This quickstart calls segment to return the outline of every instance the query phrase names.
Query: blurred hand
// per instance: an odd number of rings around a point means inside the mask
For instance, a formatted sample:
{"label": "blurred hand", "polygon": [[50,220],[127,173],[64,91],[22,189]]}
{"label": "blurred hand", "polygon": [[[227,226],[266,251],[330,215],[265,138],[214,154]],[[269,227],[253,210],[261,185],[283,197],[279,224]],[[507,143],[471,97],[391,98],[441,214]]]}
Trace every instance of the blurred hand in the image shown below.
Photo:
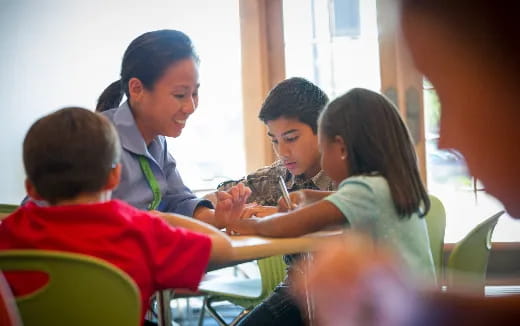
{"label": "blurred hand", "polygon": [[415,298],[416,293],[411,284],[399,267],[399,263],[392,254],[381,248],[375,246],[371,239],[351,232],[344,240],[331,242],[315,254],[312,263],[302,262],[299,267],[304,273],[294,273],[294,294],[303,311],[307,310],[306,297],[307,290],[310,294],[314,303],[313,314],[317,325],[337,326],[352,325],[378,325],[393,326],[404,325],[412,316],[418,304]]}

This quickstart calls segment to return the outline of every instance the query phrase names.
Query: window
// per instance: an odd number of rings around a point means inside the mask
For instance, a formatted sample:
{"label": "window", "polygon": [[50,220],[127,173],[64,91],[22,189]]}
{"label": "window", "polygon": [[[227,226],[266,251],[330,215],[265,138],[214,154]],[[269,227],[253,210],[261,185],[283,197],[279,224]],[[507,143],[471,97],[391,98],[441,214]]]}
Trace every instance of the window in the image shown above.
{"label": "window", "polygon": [[3,2],[0,14],[0,30],[2,42],[0,46],[0,109],[2,113],[0,128],[8,137],[2,137],[0,160],[2,164],[0,195],[1,202],[19,203],[25,192],[23,188],[24,173],[21,158],[21,146],[23,138],[30,125],[38,118],[61,107],[73,105],[94,108],[97,99],[103,89],[118,78],[122,55],[131,40],[146,31],[158,29],[178,29],[187,33],[192,39],[201,59],[200,78],[200,106],[190,119],[182,135],[169,141],[185,183],[192,189],[215,187],[219,177],[238,177],[245,173],[242,121],[240,48],[238,3],[234,0],[221,0],[217,2],[204,0],[182,1],[178,0],[124,1],[100,1],[80,2],[64,0],[32,1],[7,1]]}
{"label": "window", "polygon": [[359,0],[335,0],[332,2],[331,19],[332,35],[335,37],[339,37],[344,36],[349,37],[356,38],[360,36],[360,19]]}
{"label": "window", "polygon": [[[381,89],[377,21],[375,0],[358,1],[352,0],[284,0],[284,23],[286,62],[286,75],[304,77],[316,83],[332,98],[340,95],[352,87],[363,87],[377,91]],[[474,225],[504,208],[497,200],[485,192],[480,184],[469,175],[462,155],[454,150],[439,150],[437,146],[438,136],[438,128],[441,111],[439,102],[431,85],[426,81],[424,85],[424,97],[428,190],[442,200],[447,210],[446,242],[456,242],[468,233]],[[520,233],[520,222],[512,219],[505,215],[500,219],[493,236],[493,241],[517,241]]]}
{"label": "window", "polygon": [[284,0],[284,22],[286,62],[286,73],[287,77],[298,76],[306,78],[320,86],[332,99],[354,87],[362,87],[378,91],[380,90],[379,58],[376,11],[375,0]]}

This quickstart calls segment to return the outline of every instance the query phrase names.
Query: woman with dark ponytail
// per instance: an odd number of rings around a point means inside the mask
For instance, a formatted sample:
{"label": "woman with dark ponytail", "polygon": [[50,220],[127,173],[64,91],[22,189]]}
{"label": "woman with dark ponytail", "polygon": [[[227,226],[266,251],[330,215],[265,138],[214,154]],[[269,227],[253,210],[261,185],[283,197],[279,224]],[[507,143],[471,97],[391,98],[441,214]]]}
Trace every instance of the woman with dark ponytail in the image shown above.
{"label": "woman with dark ponytail", "polygon": [[[178,138],[189,116],[193,113],[198,104],[198,67],[199,59],[188,36],[177,30],[158,30],[142,34],[131,42],[124,54],[121,67],[120,79],[109,85],[99,97],[96,110],[109,118],[117,128],[123,149],[121,183],[113,193],[113,197],[121,199],[140,209],[149,209],[175,213],[193,217],[218,227],[223,227],[230,217],[241,213],[250,191],[247,187],[239,185],[226,192],[219,192],[215,210],[209,201],[197,198],[184,184],[176,168],[176,162],[168,151],[165,136]],[[124,94],[127,100],[121,104]]]}
{"label": "woman with dark ponytail", "polygon": [[117,80],[108,86],[103,92],[98,99],[97,105],[96,107],[96,111],[101,112],[105,111],[112,108],[118,107],[122,100],[124,93],[121,86],[121,80]]}

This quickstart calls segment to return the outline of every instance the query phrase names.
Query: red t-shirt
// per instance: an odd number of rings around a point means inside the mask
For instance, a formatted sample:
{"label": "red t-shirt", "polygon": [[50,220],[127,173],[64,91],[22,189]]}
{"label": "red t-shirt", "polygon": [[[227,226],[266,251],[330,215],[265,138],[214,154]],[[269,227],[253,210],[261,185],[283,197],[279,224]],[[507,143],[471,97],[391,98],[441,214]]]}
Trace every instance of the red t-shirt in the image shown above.
{"label": "red t-shirt", "polygon": [[[41,207],[32,202],[26,204],[0,222],[0,249],[42,249],[66,251],[90,255],[103,259],[117,266],[133,278],[140,290],[143,316],[148,306],[149,297],[157,290],[171,288],[184,288],[196,290],[208,264],[212,240],[208,236],[179,228],[173,228],[158,217],[130,206],[122,201],[114,200],[103,203]],[[27,288],[35,287],[25,276],[22,282],[16,280],[16,275],[5,275],[15,294],[26,292]],[[35,276],[33,282],[38,284],[42,280]]]}

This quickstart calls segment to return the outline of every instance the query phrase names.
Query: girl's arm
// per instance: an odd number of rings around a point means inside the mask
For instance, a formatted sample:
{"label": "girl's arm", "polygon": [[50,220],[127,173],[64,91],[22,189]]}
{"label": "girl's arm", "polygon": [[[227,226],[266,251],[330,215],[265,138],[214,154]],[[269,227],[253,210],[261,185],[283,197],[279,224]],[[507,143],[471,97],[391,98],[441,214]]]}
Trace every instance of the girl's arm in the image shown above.
{"label": "girl's arm", "polygon": [[255,234],[268,237],[292,237],[318,231],[326,227],[333,226],[339,226],[345,224],[347,220],[336,206],[325,200],[320,201],[286,213],[280,213],[261,218],[235,219],[228,227],[229,230],[245,235],[250,234]]}
{"label": "girl's arm", "polygon": [[248,204],[244,209],[241,214],[241,218],[257,217],[261,217],[268,216],[274,214],[278,212],[278,207],[274,206],[263,206],[252,204]]}
{"label": "girl's arm", "polygon": [[174,227],[179,227],[207,235],[211,238],[212,244],[210,262],[215,263],[220,263],[228,261],[232,259],[232,250],[231,241],[229,237],[221,231],[210,225],[192,218],[177,215],[168,213],[153,212],[158,215],[170,225]]}

